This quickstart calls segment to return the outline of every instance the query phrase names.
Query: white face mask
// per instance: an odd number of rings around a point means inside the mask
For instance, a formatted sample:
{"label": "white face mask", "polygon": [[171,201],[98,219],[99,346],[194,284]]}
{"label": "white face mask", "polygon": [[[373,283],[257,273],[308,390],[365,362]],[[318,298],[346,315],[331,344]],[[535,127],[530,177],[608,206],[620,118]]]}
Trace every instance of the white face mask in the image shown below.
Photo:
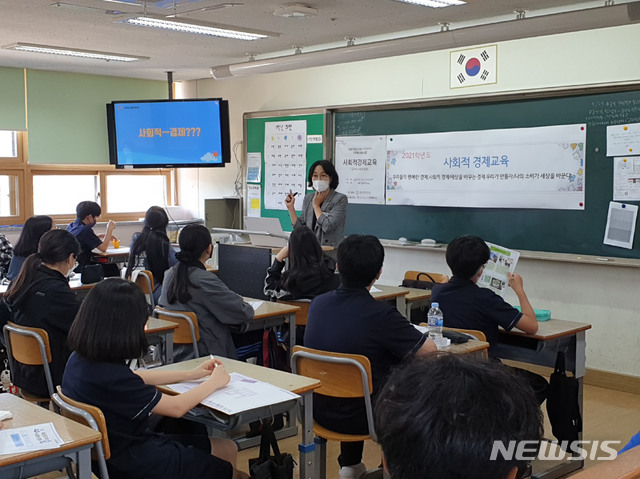
{"label": "white face mask", "polygon": [[314,180],[312,181],[313,187],[317,192],[323,192],[329,189],[329,186],[330,182],[325,180]]}

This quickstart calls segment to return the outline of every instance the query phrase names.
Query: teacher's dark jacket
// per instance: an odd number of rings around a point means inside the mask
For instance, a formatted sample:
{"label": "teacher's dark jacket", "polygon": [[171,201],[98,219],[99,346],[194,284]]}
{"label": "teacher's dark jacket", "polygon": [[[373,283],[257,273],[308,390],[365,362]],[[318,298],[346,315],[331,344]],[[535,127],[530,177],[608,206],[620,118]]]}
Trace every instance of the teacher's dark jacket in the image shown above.
{"label": "teacher's dark jacket", "polygon": [[[67,346],[67,335],[80,305],[74,292],[70,289],[67,278],[59,272],[42,265],[39,265],[35,281],[30,285],[25,287],[12,302],[5,301],[11,316],[11,321],[19,325],[45,329],[49,336],[52,358],[50,366],[54,388],[61,383],[65,366],[70,353]],[[13,383],[29,393],[45,397],[49,396],[43,368],[39,366],[27,366],[17,364],[12,376]]]}

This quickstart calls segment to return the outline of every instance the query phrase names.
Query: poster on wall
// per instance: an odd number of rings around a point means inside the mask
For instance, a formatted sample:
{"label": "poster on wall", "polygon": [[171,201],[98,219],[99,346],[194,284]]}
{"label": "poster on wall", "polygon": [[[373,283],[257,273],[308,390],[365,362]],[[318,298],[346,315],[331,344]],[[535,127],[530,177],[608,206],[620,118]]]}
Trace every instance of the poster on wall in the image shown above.
{"label": "poster on wall", "polygon": [[349,203],[364,204],[385,204],[384,188],[385,182],[386,136],[355,136],[353,137],[336,137],[335,154],[335,165],[340,181],[337,190],[348,197]]}
{"label": "poster on wall", "polygon": [[556,126],[387,136],[386,204],[401,204],[435,206],[557,209],[584,210],[585,192],[585,172],[586,124],[573,124]]}
{"label": "poster on wall", "polygon": [[264,155],[265,167],[264,198],[264,208],[286,210],[284,199],[289,191],[297,192],[299,197],[304,197],[305,189],[307,129],[306,120],[296,120],[292,121],[265,122],[265,136]]}
{"label": "poster on wall", "polygon": [[613,182],[614,180],[613,190],[614,194],[613,199],[624,201],[640,201],[640,156],[638,157],[615,157],[613,160]]}
{"label": "poster on wall", "polygon": [[640,155],[640,123],[632,124],[610,125],[606,127],[607,141],[607,156]]}

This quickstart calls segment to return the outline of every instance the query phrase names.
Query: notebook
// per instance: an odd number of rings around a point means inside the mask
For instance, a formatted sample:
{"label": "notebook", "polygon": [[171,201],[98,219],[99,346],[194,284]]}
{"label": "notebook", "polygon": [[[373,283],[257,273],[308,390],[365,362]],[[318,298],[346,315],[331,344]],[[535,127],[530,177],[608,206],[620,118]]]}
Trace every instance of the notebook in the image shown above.
{"label": "notebook", "polygon": [[255,217],[247,217],[245,219],[245,228],[250,231],[267,232],[278,236],[272,236],[253,234],[249,234],[250,240],[253,246],[274,247],[282,247],[286,246],[287,242],[288,233],[283,231],[279,218]]}

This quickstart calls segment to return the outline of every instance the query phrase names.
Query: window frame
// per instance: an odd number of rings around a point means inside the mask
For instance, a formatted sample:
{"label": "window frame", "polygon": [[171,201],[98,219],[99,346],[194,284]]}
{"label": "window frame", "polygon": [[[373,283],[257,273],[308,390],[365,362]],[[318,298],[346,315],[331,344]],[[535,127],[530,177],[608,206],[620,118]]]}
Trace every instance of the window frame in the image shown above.
{"label": "window frame", "polygon": [[[98,177],[98,202],[103,210],[99,221],[136,221],[145,215],[145,211],[125,213],[113,213],[109,211],[108,200],[107,177],[111,175],[159,175],[164,177],[167,197],[166,206],[174,206],[177,198],[177,185],[175,169],[163,168],[135,169],[116,169],[114,165],[76,164],[28,164],[28,151],[27,132],[17,130],[17,157],[0,157],[0,175],[17,176],[18,193],[12,201],[11,207],[16,211],[16,215],[0,216],[0,225],[7,225],[24,224],[27,219],[34,214],[33,188],[33,177],[41,175],[53,176],[72,175],[93,175]],[[75,212],[71,212],[67,215],[50,215],[56,223],[61,224],[73,221],[75,217]]]}
{"label": "window frame", "polygon": [[[117,169],[112,165],[29,165],[28,172],[28,188],[33,192],[33,176],[40,176],[92,175],[98,177],[99,190],[97,202],[101,205],[102,211],[99,222],[105,222],[110,220],[117,221],[135,221],[144,216],[145,211],[140,211],[125,213],[112,213],[108,207],[108,197],[107,176],[114,175],[127,175],[132,176],[159,175],[165,177],[165,185],[167,192],[167,205],[172,207],[174,195],[173,169],[147,169],[141,170]],[[75,218],[75,213],[68,215],[50,215],[56,223],[72,222]],[[33,198],[31,204],[31,216],[33,213]]]}

